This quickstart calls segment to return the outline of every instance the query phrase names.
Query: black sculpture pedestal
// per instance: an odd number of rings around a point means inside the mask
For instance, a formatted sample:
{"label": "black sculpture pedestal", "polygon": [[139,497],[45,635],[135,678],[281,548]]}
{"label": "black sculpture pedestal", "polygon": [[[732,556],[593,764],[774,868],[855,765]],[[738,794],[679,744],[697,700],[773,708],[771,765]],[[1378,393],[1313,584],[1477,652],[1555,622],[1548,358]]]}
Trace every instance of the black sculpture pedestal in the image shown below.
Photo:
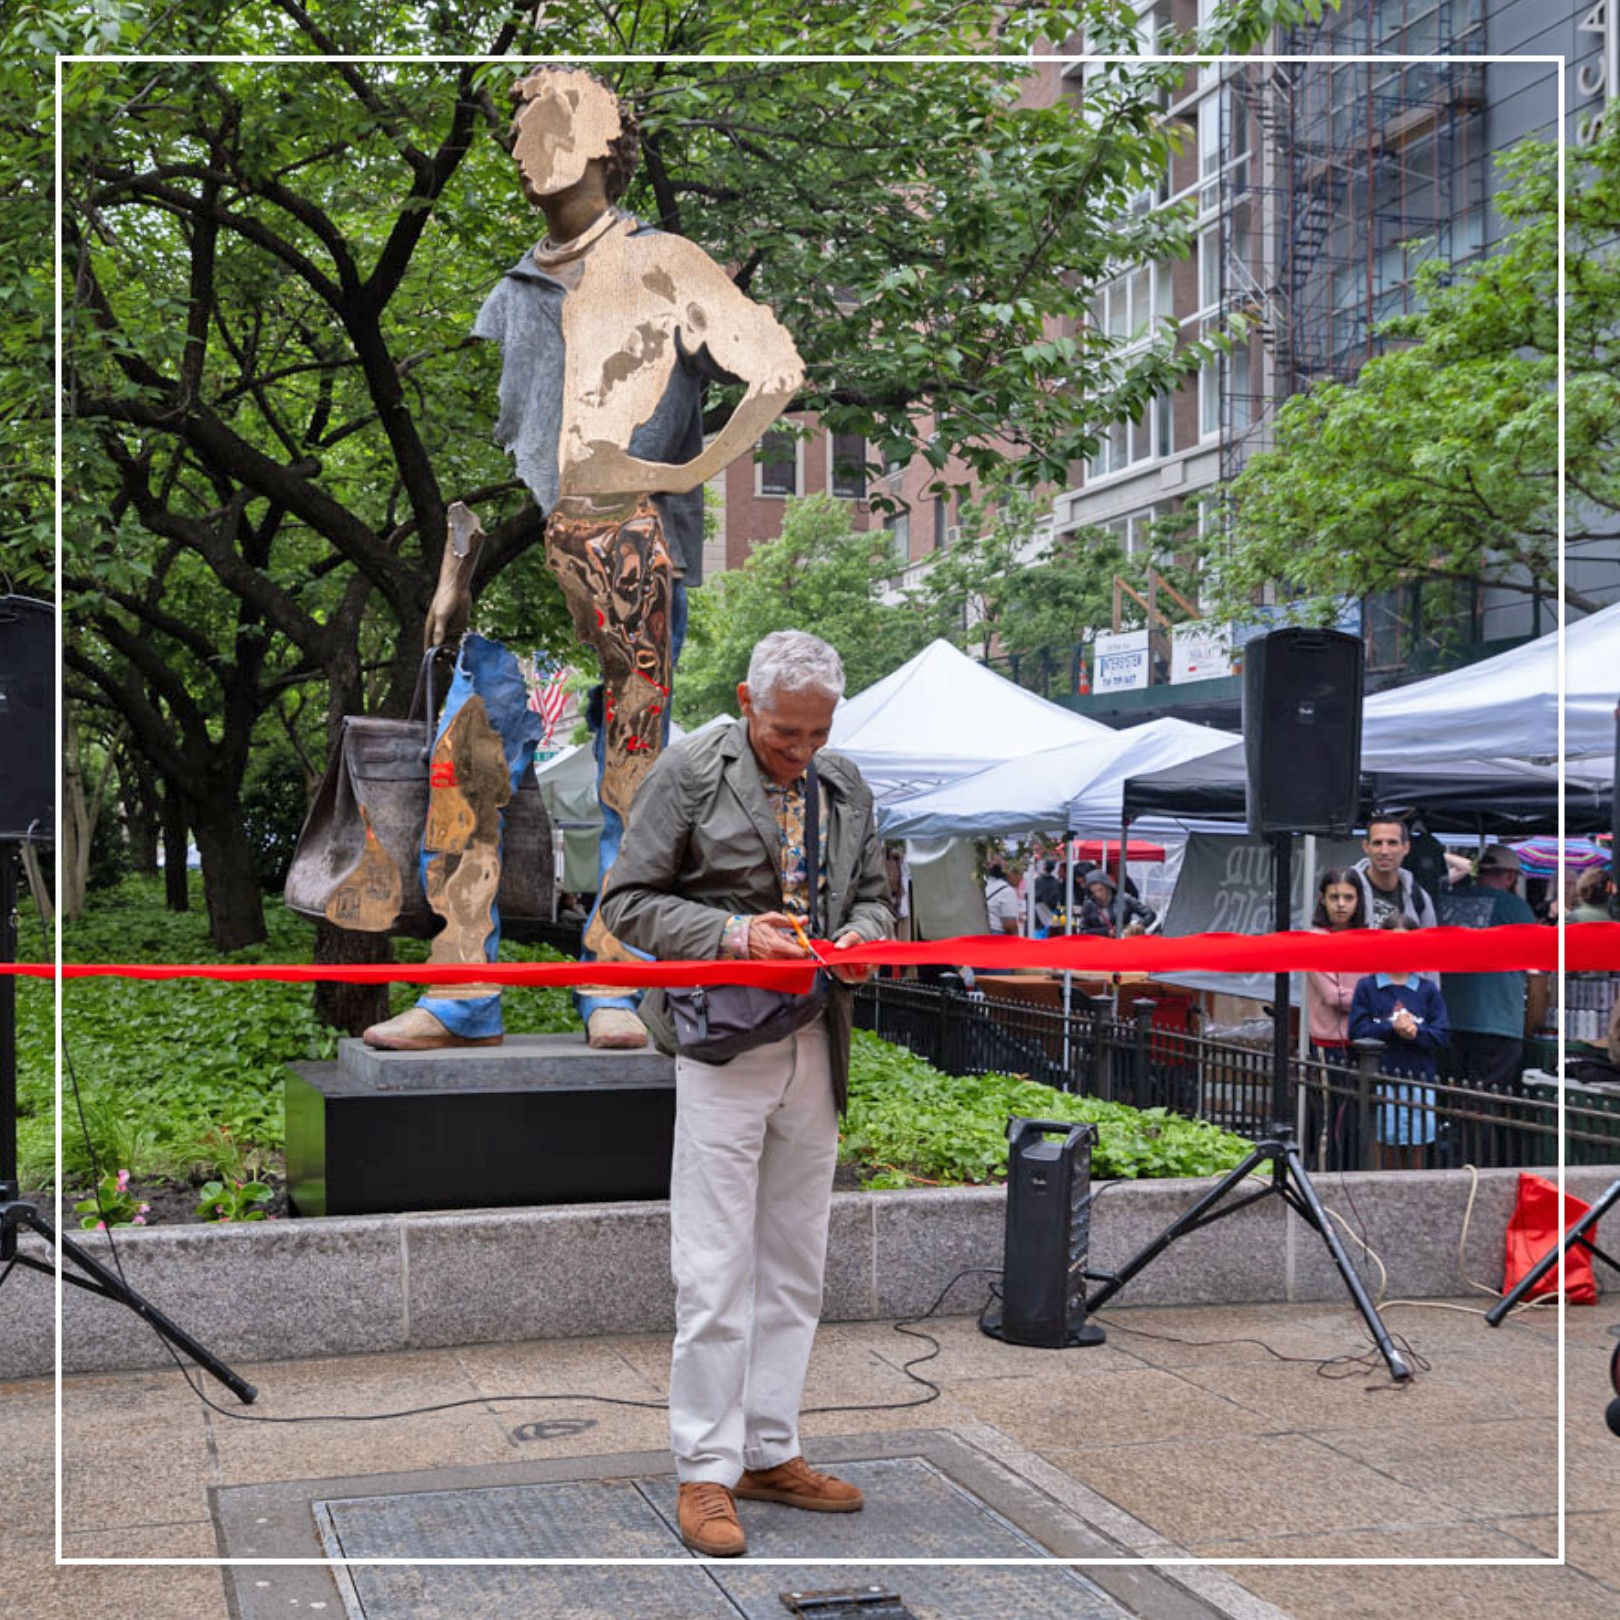
{"label": "black sculpture pedestal", "polygon": [[287,1173],[291,1207],[300,1217],[667,1198],[674,1123],[674,1061],[655,1051],[591,1051],[578,1035],[510,1036],[501,1047],[421,1052],[377,1052],[355,1038],[341,1042],[337,1062],[290,1065],[286,1081]]}

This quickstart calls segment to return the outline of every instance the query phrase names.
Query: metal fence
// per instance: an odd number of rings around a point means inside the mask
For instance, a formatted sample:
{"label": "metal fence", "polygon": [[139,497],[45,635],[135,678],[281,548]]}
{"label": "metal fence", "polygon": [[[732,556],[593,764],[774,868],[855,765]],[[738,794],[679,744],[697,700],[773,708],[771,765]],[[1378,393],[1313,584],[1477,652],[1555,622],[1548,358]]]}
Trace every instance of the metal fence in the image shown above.
{"label": "metal fence", "polygon": [[[1272,1050],[1152,1026],[1152,1003],[1138,1003],[1131,1018],[1116,1018],[1107,999],[1080,997],[1070,1011],[986,998],[950,988],[873,980],[856,990],[855,1023],[911,1050],[949,1074],[1011,1072],[1068,1091],[1201,1119],[1252,1139],[1265,1134],[1272,1115]],[[1369,1045],[1350,1067],[1296,1058],[1290,1062],[1289,1103],[1308,1164],[1320,1169],[1503,1167],[1553,1164],[1557,1158],[1558,1100],[1556,1084],[1528,1079],[1513,1090],[1493,1090],[1461,1081],[1414,1084],[1378,1074],[1379,1049]],[[1620,1163],[1620,1095],[1582,1086],[1566,1092],[1564,1139],[1569,1164]]]}

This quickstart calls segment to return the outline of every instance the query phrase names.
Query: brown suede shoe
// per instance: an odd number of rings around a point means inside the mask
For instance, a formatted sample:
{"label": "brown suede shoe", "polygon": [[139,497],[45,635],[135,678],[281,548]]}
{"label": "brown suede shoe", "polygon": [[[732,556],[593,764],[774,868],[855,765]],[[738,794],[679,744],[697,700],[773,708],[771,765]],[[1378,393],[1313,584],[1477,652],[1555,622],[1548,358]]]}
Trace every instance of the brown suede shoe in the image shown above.
{"label": "brown suede shoe", "polygon": [[738,1498],[779,1503],[802,1509],[825,1512],[856,1512],[863,1507],[863,1493],[856,1487],[810,1467],[801,1455],[768,1470],[745,1470],[734,1492]]}
{"label": "brown suede shoe", "polygon": [[689,1482],[680,1484],[678,1491],[677,1514],[679,1532],[684,1544],[698,1553],[713,1557],[739,1556],[746,1552],[746,1539],[737,1515],[732,1492],[726,1487],[714,1482]]}
{"label": "brown suede shoe", "polygon": [[375,1048],[387,1050],[431,1050],[445,1048],[496,1046],[503,1043],[503,1036],[466,1037],[453,1034],[433,1014],[418,1006],[413,1006],[397,1016],[368,1028],[362,1034],[363,1043]]}

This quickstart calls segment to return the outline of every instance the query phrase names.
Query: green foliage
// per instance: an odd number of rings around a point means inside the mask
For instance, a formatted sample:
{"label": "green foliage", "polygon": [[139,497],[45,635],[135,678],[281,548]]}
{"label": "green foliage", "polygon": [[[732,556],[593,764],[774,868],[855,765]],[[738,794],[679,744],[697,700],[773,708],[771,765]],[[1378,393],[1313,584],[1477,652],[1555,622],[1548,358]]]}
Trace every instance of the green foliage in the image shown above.
{"label": "green foliage", "polygon": [[[1147,549],[1129,557],[1106,529],[1083,529],[1055,539],[1041,539],[1038,523],[1042,508],[1030,494],[1013,486],[992,483],[976,501],[963,503],[960,542],[937,556],[912,597],[957,644],[977,645],[988,658],[994,640],[1007,652],[1062,651],[1112,623],[1114,582],[1117,576],[1146,596],[1148,569],[1154,569],[1189,596],[1196,592],[1190,569],[1176,558],[1183,538],[1175,527],[1154,528]],[[1130,627],[1146,618],[1136,603],[1126,596],[1121,624]]]}
{"label": "green foliage", "polygon": [[[235,1180],[284,1144],[283,1069],[287,1063],[333,1058],[338,1036],[316,1020],[309,984],[230,983],[201,980],[145,981],[111,978],[72,981],[64,985],[64,1165],[70,1182],[92,1173],[72,1092],[76,1079],[97,1163],[124,1165],[137,1177],[184,1176],[198,1165]],[[65,959],[86,962],[297,962],[310,960],[313,934],[309,925],[273,903],[267,907],[269,938],[264,945],[224,958],[210,946],[200,907],[179,915],[164,910],[161,879],[130,878],[105,895],[95,895],[82,920],[65,929]],[[51,1185],[54,1177],[54,1015],[50,985],[24,979],[18,986],[19,1155],[23,1182],[32,1189]],[[524,988],[507,990],[504,1012],[512,1027],[531,1033],[577,1029],[566,989]],[[502,960],[554,960],[558,954],[544,946],[502,945]],[[394,1011],[412,1004],[419,988],[403,984],[392,987]],[[424,960],[426,943],[401,940],[397,953],[402,960]]]}
{"label": "green foliage", "polygon": [[[1279,580],[1310,597],[1304,608],[1328,618],[1335,595],[1388,589],[1415,579],[1472,582],[1525,591],[1548,588],[1557,572],[1559,435],[1557,147],[1526,140],[1502,159],[1506,187],[1497,203],[1512,232],[1485,260],[1455,268],[1431,262],[1419,275],[1422,311],[1387,322],[1381,332],[1396,345],[1366,363],[1352,383],[1325,382],[1288,402],[1279,414],[1274,449],[1253,458],[1234,484],[1235,522],[1230,542],[1216,549],[1214,583],[1227,607],[1240,610],[1263,582]],[[1567,276],[1564,469],[1570,495],[1568,539],[1620,537],[1620,385],[1613,368],[1613,334],[1620,319],[1620,120],[1597,143],[1573,157],[1568,189],[1565,267]],[[1570,588],[1564,599],[1586,611],[1597,605]]]}
{"label": "green foliage", "polygon": [[1241,1161],[1251,1145],[1235,1135],[1162,1109],[1140,1111],[1125,1105],[1063,1092],[1010,1074],[948,1077],[920,1058],[865,1031],[854,1032],[849,1108],[839,1156],[845,1161],[887,1167],[863,1184],[870,1188],[940,1183],[977,1184],[1006,1179],[1007,1159],[1006,1123],[1011,1116],[1097,1124],[1100,1137],[1091,1154],[1092,1175],[1098,1179],[1203,1176],[1227,1171]]}
{"label": "green foliage", "polygon": [[692,617],[676,686],[676,712],[683,725],[696,725],[720,712],[736,712],[736,687],[746,676],[749,655],[757,641],[772,630],[794,628],[817,634],[838,649],[845,665],[848,691],[856,693],[901,665],[932,638],[932,622],[912,605],[884,603],[879,595],[898,570],[886,530],[859,531],[851,527],[849,503],[823,494],[787,501],[781,537],[756,547],[744,565],[691,592]]}
{"label": "green foliage", "polygon": [[261,1221],[267,1218],[267,1211],[262,1207],[272,1196],[272,1188],[259,1180],[246,1181],[210,1179],[202,1186],[195,1213],[206,1221],[216,1223]]}
{"label": "green foliage", "polygon": [[80,1229],[92,1230],[123,1226],[144,1225],[151,1207],[129,1191],[130,1172],[126,1169],[106,1172],[99,1181],[96,1192],[74,1204],[74,1211],[80,1215]]}
{"label": "green foliage", "polygon": [[264,889],[280,892],[310,803],[303,764],[290,746],[283,742],[258,749],[249,763],[241,796],[242,822],[252,849],[255,875]]}

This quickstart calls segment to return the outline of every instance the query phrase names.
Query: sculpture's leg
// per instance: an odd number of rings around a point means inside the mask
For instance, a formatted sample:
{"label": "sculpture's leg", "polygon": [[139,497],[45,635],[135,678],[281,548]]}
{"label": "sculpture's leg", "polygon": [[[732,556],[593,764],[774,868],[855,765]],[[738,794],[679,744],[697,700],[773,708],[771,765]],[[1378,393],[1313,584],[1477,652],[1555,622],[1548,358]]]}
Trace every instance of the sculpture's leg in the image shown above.
{"label": "sculpture's leg", "polygon": [[[605,823],[599,849],[600,889],[606,889],[631,800],[667,739],[672,674],[684,625],[684,600],[663,535],[661,519],[645,495],[631,507],[571,501],[554,513],[547,527],[548,561],[561,582],[578,635],[597,652],[603,681],[592,712],[598,767],[598,795]],[[645,1035],[628,1017],[639,1003],[639,994],[588,985],[575,992],[575,1003],[595,1045],[644,1044]],[[598,900],[585,929],[583,960],[636,960],[640,955],[615,938],[600,920]]]}
{"label": "sculpture's leg", "polygon": [[[495,960],[499,942],[498,890],[501,858],[502,809],[531,765],[543,722],[527,705],[527,693],[514,656],[498,643],[468,635],[463,641],[451,690],[445,702],[430,765],[428,814],[420,856],[423,887],[430,908],[446,921],[433,943],[429,962],[459,965]],[[502,1038],[501,997],[496,986],[437,986],[406,1012],[364,1032],[367,1043],[392,1049],[498,1043]]]}

